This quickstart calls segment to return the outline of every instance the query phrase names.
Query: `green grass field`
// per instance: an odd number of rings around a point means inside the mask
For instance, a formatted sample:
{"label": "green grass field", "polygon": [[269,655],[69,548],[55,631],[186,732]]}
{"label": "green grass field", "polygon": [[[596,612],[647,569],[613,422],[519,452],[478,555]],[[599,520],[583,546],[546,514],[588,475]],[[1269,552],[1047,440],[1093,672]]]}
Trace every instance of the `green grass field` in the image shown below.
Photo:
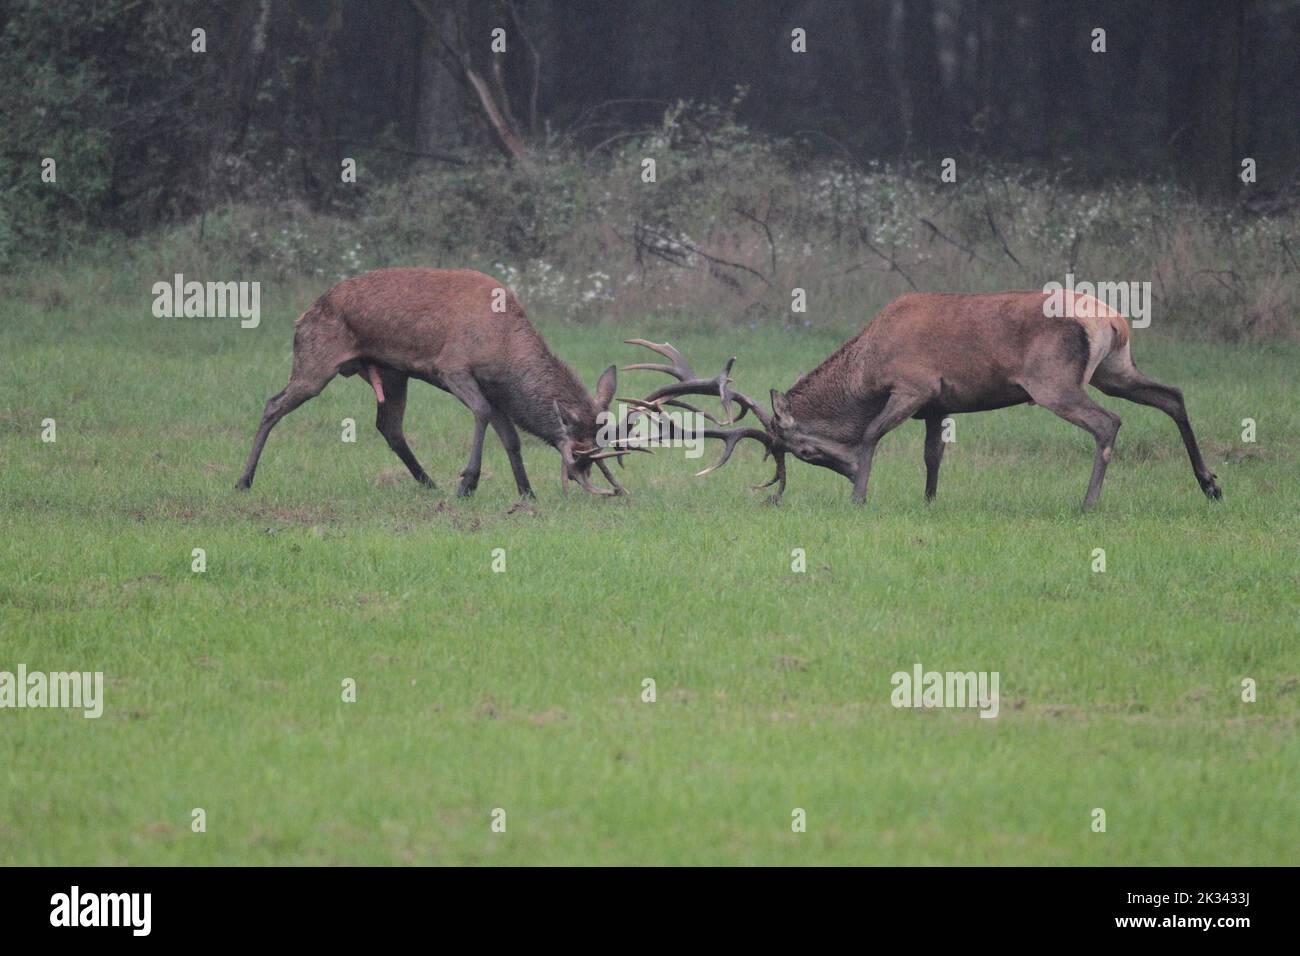
{"label": "green grass field", "polygon": [[[104,671],[107,702],[99,721],[68,710],[0,710],[0,862],[8,864],[827,864],[1293,864],[1300,839],[1300,615],[1299,348],[1214,346],[1135,332],[1134,357],[1151,376],[1180,387],[1226,500],[1215,506],[1198,491],[1173,424],[1157,411],[1102,397],[1125,421],[1097,512],[1078,512],[1091,464],[1091,439],[1038,407],[959,417],[933,506],[924,505],[920,422],[889,435],[876,459],[869,506],[854,508],[847,480],[795,461],[782,507],[768,509],[748,486],[770,475],[755,447],[704,480],[678,450],[636,457],[621,475],[631,500],[560,497],[557,453],[530,440],[524,452],[538,495],[534,512],[516,511],[506,457],[490,432],[479,495],[465,503],[450,495],[468,452],[471,416],[447,394],[413,384],[406,432],[441,491],[418,488],[373,428],[374,397],[359,379],[340,379],[274,430],[251,492],[232,490],[265,400],[288,380],[293,308],[276,309],[252,332],[232,320],[159,320],[140,302],[76,292],[70,301],[7,301],[0,337],[0,669]],[[762,396],[818,363],[842,336],[769,330],[686,333],[649,319],[633,328],[537,323],[590,386],[606,363],[644,360],[623,337],[669,338],[704,370],[738,353],[737,387]],[[1000,672],[1000,714],[892,708],[890,676],[919,662],[927,669]],[[619,395],[645,394],[658,376],[625,373]],[[1258,443],[1241,443],[1241,419],[1258,421]],[[340,441],[343,418],[356,418],[357,443]],[[207,572],[191,572],[192,548],[206,549]],[[191,809],[206,810],[206,833],[191,832]],[[56,419],[57,443],[41,442],[43,419]],[[793,809],[807,811],[807,833],[791,832]],[[1242,702],[1242,679],[1257,681],[1258,701]],[[806,550],[807,573],[791,572],[794,548]],[[493,808],[506,810],[506,833],[491,831]],[[1106,549],[1106,573],[1093,573],[1093,548]],[[1106,833],[1092,832],[1093,808],[1106,810]],[[341,700],[345,678],[357,683],[356,703]],[[644,679],[656,681],[657,701],[642,702]]]}

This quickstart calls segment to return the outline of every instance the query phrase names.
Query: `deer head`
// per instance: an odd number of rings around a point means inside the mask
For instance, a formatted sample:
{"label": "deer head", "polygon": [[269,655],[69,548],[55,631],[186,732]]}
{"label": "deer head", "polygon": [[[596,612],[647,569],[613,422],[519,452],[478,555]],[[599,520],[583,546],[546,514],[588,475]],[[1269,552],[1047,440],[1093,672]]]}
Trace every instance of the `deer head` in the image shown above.
{"label": "deer head", "polygon": [[802,461],[830,469],[851,479],[856,475],[858,451],[819,429],[819,420],[814,418],[803,419],[796,417],[792,404],[786,395],[776,389],[772,389],[770,395],[773,413],[768,426],[769,431],[776,441]]}
{"label": "deer head", "polygon": [[[617,385],[617,367],[611,365],[602,374],[597,384],[593,401],[587,404],[591,407],[562,409],[558,401],[552,403],[560,429],[560,438],[556,446],[562,457],[561,480],[563,492],[567,493],[568,483],[571,479],[589,493],[605,496],[626,495],[626,490],[617,482],[604,459],[621,457],[633,451],[650,451],[626,443],[600,444],[601,427],[607,418]],[[593,465],[599,468],[613,490],[607,490],[592,484],[590,475]]]}

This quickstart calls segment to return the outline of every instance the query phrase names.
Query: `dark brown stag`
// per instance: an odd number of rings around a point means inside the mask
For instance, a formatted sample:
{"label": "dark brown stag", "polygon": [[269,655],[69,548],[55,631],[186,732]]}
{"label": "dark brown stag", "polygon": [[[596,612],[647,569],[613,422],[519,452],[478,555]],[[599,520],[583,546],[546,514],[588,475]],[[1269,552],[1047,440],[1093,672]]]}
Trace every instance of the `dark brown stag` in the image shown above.
{"label": "dark brown stag", "polygon": [[[723,456],[705,474],[725,464],[742,438],[757,439],[776,460],[776,476],[764,486],[778,485],[769,502],[778,502],[785,486],[784,453],[835,471],[853,481],[855,502],[864,503],[875,449],[883,436],[910,418],[925,421],[926,500],[934,499],[943,451],[942,422],[948,415],[989,410],[1027,403],[1040,405],[1088,432],[1095,440],[1094,466],[1082,507],[1087,511],[1096,503],[1121,419],[1092,400],[1084,387],[1090,384],[1105,394],[1161,409],[1176,422],[1198,483],[1208,498],[1221,499],[1221,492],[1200,454],[1179,390],[1154,381],[1137,369],[1130,355],[1128,326],[1123,316],[1092,297],[1077,295],[1068,318],[1048,314],[1042,291],[983,294],[912,293],[890,302],[864,330],[783,393],[772,389],[770,415],[755,402],[731,388],[732,359],[718,378],[700,378],[673,346],[636,339],[627,341],[659,351],[669,362],[626,366],[665,372],[679,380],[633,402],[638,414],[649,416],[671,430],[662,408],[674,404],[698,411],[680,400],[685,395],[714,395],[722,401],[728,426],[752,411],[763,428],[703,429],[703,435],[725,441]],[[733,402],[741,409],[733,419],[730,409]]]}

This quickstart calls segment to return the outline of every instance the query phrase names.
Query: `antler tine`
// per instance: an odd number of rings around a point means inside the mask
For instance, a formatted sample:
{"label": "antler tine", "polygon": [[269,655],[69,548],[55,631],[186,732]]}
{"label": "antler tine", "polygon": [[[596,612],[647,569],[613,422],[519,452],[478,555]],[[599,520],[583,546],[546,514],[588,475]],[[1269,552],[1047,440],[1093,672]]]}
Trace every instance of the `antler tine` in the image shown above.
{"label": "antler tine", "polygon": [[[725,367],[722,375],[719,379],[719,393],[731,423],[740,422],[748,412],[753,412],[765,429],[769,428],[770,420],[768,415],[759,404],[744,394],[729,387],[732,381],[729,373],[737,358],[732,357]],[[735,400],[741,408],[740,414],[732,417],[728,407],[729,400]]]}
{"label": "antler tine", "polygon": [[786,484],[786,474],[784,453],[780,451],[774,451],[769,448],[769,453],[775,458],[776,468],[773,478],[761,484],[752,486],[752,490],[760,490],[777,484],[777,490],[766,499],[766,503],[773,505],[778,505],[784,492]]}
{"label": "antler tine", "polygon": [[730,374],[737,358],[733,355],[726,363],[717,380],[719,398],[728,424],[734,423],[736,419],[731,410],[731,399],[735,393],[728,387],[732,381]]}
{"label": "antler tine", "polygon": [[618,458],[634,452],[640,452],[649,454],[653,454],[652,450],[643,446],[629,445],[621,445],[621,446],[604,451],[595,454],[584,456],[587,460],[594,462],[610,458]]}
{"label": "antler tine", "polygon": [[722,439],[725,446],[722,456],[715,464],[696,473],[695,477],[701,477],[709,474],[721,468],[730,458],[741,439],[748,438],[760,441],[766,447],[770,449],[771,445],[771,438],[766,432],[751,428],[740,428],[731,430],[703,429],[701,433],[706,437]]}
{"label": "antler tine", "polygon": [[621,398],[617,400],[634,407],[626,419],[629,423],[633,421],[640,415],[649,412],[662,412],[665,405],[681,408],[701,416],[715,425],[723,424],[708,412],[690,403],[675,399],[667,400],[660,400],[652,402],[633,398]]}
{"label": "antler tine", "polygon": [[633,406],[633,412],[638,414],[647,410],[657,410],[660,408],[659,403],[632,397],[620,397],[617,401]]}
{"label": "antler tine", "polygon": [[665,386],[652,393],[645,401],[655,403],[663,399],[695,394],[717,395],[721,402],[729,425],[734,420],[730,405],[732,398],[737,395],[728,387],[731,381],[730,372],[736,357],[730,359],[719,376],[709,379],[698,377],[679,350],[667,343],[656,343],[643,339],[629,339],[624,342],[648,348],[669,359],[670,364],[658,363],[638,363],[626,366],[624,370],[648,370],[666,373],[677,379],[677,384]]}
{"label": "antler tine", "polygon": [[680,381],[692,380],[696,378],[694,371],[679,351],[668,343],[654,343],[640,338],[624,340],[626,344],[632,344],[646,347],[668,358],[671,364],[655,363],[640,363],[624,366],[623,371],[640,369],[658,371],[672,375]]}

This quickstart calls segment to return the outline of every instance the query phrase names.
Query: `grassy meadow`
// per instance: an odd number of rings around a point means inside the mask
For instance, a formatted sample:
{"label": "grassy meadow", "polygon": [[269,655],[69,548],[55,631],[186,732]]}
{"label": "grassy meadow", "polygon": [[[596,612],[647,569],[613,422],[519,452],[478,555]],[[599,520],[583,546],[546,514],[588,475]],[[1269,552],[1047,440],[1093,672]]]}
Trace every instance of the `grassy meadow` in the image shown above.
{"label": "grassy meadow", "polygon": [[[1185,391],[1193,423],[1226,497],[1216,506],[1198,491],[1173,423],[1157,411],[1098,396],[1125,421],[1097,512],[1080,514],[1093,448],[1087,435],[1035,406],[959,418],[934,505],[923,503],[922,424],[911,422],[881,443],[866,509],[854,508],[845,479],[793,460],[784,504],[770,509],[748,487],[771,474],[752,446],[711,477],[674,449],[628,461],[626,501],[560,494],[556,452],[526,439],[525,458],[539,499],[520,511],[502,448],[489,431],[483,479],[472,501],[452,496],[471,441],[471,415],[450,396],[413,382],[405,430],[439,491],[417,487],[373,427],[374,396],[360,379],[340,379],[274,429],[250,493],[233,491],[265,399],[288,381],[292,322],[312,294],[264,298],[261,328],[243,331],[236,320],[156,320],[142,281],[134,298],[104,292],[84,276],[40,297],[6,294],[0,324],[0,669],[104,671],[106,702],[100,720],[61,710],[0,710],[0,864],[1283,864],[1300,844],[1300,527],[1298,345],[1187,342],[1153,329],[1134,333],[1134,357],[1146,372]],[[581,325],[540,313],[541,331],[590,386],[606,364],[645,360],[624,337],[669,338],[703,371],[737,353],[737,386],[755,396],[790,384],[842,341],[839,333],[760,326],[692,331],[655,316]],[[894,709],[890,676],[919,662],[929,671],[998,671],[1001,711]],[[623,373],[619,395],[645,395],[659,376]],[[1242,419],[1257,420],[1257,443],[1242,443]],[[191,832],[192,809],[206,811],[206,833]],[[339,440],[347,417],[358,423],[355,444]],[[191,571],[192,549],[206,550],[206,572]],[[793,809],[806,811],[807,832],[791,832]],[[1257,702],[1242,702],[1244,678],[1257,682]],[[55,419],[57,441],[41,442],[44,419]],[[806,573],[791,571],[795,548],[806,551]],[[1093,832],[1093,808],[1105,809],[1106,832]],[[506,832],[492,832],[494,808],[505,810]],[[1106,572],[1093,572],[1093,549],[1105,549]]]}

